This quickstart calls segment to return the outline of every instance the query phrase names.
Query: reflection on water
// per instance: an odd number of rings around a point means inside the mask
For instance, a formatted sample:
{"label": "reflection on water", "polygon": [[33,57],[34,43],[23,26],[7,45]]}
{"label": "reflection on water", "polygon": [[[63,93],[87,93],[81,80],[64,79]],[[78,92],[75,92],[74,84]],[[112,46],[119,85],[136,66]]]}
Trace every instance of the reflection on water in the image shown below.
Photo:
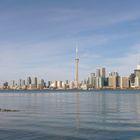
{"label": "reflection on water", "polygon": [[80,99],[79,95],[80,96],[78,92],[76,95],[76,128],[79,129],[80,127],[80,100],[79,97]]}
{"label": "reflection on water", "polygon": [[9,91],[2,92],[1,90],[0,95],[0,108],[4,108],[20,110],[20,112],[0,112],[0,139],[5,140],[20,140],[31,140],[29,139],[40,140],[48,139],[55,140],[83,140],[91,140],[95,139],[100,140],[107,139],[116,140],[122,139],[131,140],[140,139],[140,91],[100,91],[80,92],[48,91],[20,91],[22,92],[16,91],[11,92]]}

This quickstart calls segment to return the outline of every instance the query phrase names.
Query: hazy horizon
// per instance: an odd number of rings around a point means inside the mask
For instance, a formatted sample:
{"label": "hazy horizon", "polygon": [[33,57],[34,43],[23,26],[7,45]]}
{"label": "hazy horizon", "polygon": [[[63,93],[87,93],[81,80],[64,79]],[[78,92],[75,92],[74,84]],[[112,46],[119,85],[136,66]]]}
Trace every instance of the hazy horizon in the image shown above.
{"label": "hazy horizon", "polygon": [[75,76],[75,52],[76,44],[78,44],[79,54],[80,59],[79,66],[79,75],[81,80],[87,77],[91,72],[95,72],[97,68],[106,67],[108,72],[111,71],[117,71],[122,75],[129,75],[136,67],[140,60],[140,41],[139,37],[140,33],[139,27],[140,21],[140,0],[113,0],[73,0],[69,1],[63,0],[22,0],[1,0],[0,3],[0,72],[0,81],[11,80],[21,78],[25,78],[29,76],[35,76],[50,80],[74,80]]}

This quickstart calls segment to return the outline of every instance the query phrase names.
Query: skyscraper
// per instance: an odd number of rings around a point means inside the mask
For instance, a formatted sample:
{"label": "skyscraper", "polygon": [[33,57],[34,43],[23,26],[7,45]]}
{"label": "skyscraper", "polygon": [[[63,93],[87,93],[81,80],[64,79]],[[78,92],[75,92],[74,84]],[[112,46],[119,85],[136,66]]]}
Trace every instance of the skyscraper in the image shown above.
{"label": "skyscraper", "polygon": [[28,87],[31,83],[31,77],[28,77],[27,80],[27,85]]}
{"label": "skyscraper", "polygon": [[129,88],[129,77],[121,77],[120,80],[120,88],[124,89]]}
{"label": "skyscraper", "polygon": [[140,63],[134,71],[135,77],[136,75],[135,80],[135,87],[140,87]]}
{"label": "skyscraper", "polygon": [[34,88],[37,88],[37,83],[38,85],[37,79],[38,81],[37,77],[35,77],[32,79],[32,83],[34,86]]}
{"label": "skyscraper", "polygon": [[100,77],[101,76],[100,71],[100,69],[97,69],[96,72],[96,77]]}
{"label": "skyscraper", "polygon": [[78,70],[78,65],[79,61],[78,54],[78,48],[76,48],[76,60],[75,58],[76,64],[76,75],[75,80],[76,84],[75,82],[76,85],[75,86],[78,90],[79,86],[79,77],[78,73],[79,75]]}
{"label": "skyscraper", "polygon": [[22,86],[22,79],[19,79],[18,84],[19,88],[23,87]]}
{"label": "skyscraper", "polygon": [[90,76],[90,87],[93,88],[96,86],[96,78],[95,73],[91,73]]}
{"label": "skyscraper", "polygon": [[111,89],[112,88],[117,89],[115,88],[120,87],[120,77],[118,72],[111,72],[110,74],[109,72],[108,85]]}
{"label": "skyscraper", "polygon": [[13,80],[12,83],[12,87],[15,87],[15,80]]}
{"label": "skyscraper", "polygon": [[105,68],[101,68],[100,73],[101,77],[104,77],[105,79],[106,75],[106,69]]}
{"label": "skyscraper", "polygon": [[135,87],[135,79],[136,75],[134,73],[130,73],[132,74],[129,76],[130,83],[130,87]]}

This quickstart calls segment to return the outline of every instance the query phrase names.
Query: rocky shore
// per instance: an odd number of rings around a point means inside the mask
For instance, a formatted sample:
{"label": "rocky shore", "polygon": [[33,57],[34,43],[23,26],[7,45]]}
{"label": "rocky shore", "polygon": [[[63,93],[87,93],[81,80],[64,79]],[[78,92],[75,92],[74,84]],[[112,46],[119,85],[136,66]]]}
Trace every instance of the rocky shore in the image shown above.
{"label": "rocky shore", "polygon": [[19,110],[9,109],[4,109],[0,108],[0,112],[19,112]]}

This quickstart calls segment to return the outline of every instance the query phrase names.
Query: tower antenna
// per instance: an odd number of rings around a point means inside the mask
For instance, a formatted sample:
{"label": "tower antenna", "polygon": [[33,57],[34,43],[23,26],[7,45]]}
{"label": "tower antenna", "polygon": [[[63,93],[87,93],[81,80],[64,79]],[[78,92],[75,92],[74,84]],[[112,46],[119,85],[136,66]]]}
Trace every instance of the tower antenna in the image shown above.
{"label": "tower antenna", "polygon": [[79,86],[79,71],[78,67],[79,61],[78,52],[78,48],[76,44],[76,60],[75,58],[76,64],[76,79],[75,77],[76,83],[76,87],[78,90]]}

